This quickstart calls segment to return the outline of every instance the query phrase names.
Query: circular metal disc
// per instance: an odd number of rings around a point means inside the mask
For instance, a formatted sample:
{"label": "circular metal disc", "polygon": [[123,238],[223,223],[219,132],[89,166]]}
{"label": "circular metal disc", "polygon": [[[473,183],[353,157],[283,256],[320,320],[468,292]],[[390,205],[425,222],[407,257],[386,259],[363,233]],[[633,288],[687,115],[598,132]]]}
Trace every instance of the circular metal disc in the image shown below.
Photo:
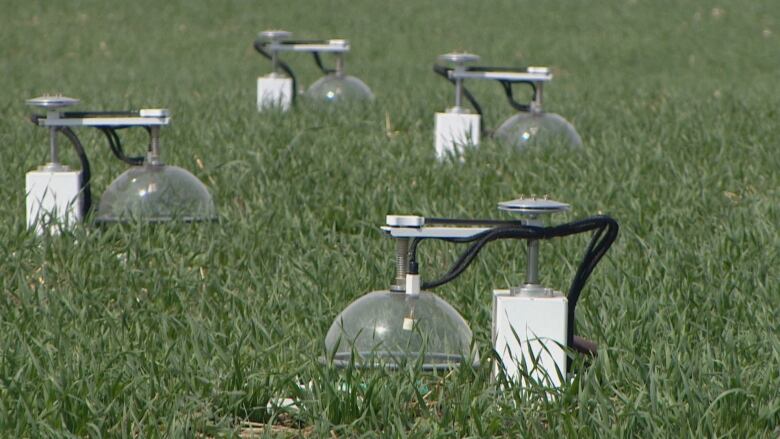
{"label": "circular metal disc", "polygon": [[287,31],[281,30],[268,30],[260,32],[259,37],[272,41],[282,41],[287,39],[291,37],[292,33]]}
{"label": "circular metal disc", "polygon": [[440,62],[445,62],[458,64],[462,64],[474,62],[481,60],[479,56],[474,54],[462,52],[453,52],[438,56],[437,60]]}
{"label": "circular metal disc", "polygon": [[529,214],[540,214],[553,213],[565,211],[570,209],[570,205],[568,204],[552,200],[540,198],[523,198],[514,200],[502,202],[498,204],[498,209],[514,213]]}
{"label": "circular metal disc", "polygon": [[48,109],[55,109],[75,105],[80,102],[78,99],[61,96],[51,96],[46,95],[26,100],[27,105]]}

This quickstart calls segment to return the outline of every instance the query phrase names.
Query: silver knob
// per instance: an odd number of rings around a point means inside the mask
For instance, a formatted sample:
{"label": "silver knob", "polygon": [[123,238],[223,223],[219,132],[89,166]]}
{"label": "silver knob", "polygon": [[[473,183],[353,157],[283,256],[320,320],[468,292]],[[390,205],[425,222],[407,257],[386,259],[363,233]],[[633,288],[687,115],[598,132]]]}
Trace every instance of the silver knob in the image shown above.
{"label": "silver knob", "polygon": [[474,54],[463,52],[450,52],[452,53],[443,54],[438,56],[437,59],[439,62],[458,65],[464,65],[468,63],[476,62],[480,60],[479,56]]}
{"label": "silver knob", "polygon": [[273,42],[280,42],[289,39],[292,35],[292,33],[287,31],[281,30],[267,30],[259,33],[257,37]]}
{"label": "silver knob", "polygon": [[54,96],[50,95],[44,95],[36,98],[28,99],[25,104],[47,110],[54,110],[78,104],[80,101],[74,98],[66,97],[59,95]]}

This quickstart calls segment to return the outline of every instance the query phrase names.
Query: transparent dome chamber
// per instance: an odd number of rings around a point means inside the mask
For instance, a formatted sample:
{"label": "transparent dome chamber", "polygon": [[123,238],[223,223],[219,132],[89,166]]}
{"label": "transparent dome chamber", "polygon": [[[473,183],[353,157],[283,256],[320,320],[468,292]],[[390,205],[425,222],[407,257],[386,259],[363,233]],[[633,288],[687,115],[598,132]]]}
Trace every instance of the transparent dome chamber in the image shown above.
{"label": "transparent dome chamber", "polygon": [[216,219],[216,209],[210,193],[203,183],[183,168],[161,164],[145,163],[144,165],[130,168],[114,180],[104,193],[100,201],[96,216],[96,222],[101,223],[142,221],[147,222],[163,222],[177,220],[187,222],[208,221]]}
{"label": "transparent dome chamber", "polygon": [[520,149],[535,146],[551,146],[560,145],[577,148],[582,146],[582,140],[572,125],[563,118],[557,114],[544,112],[538,111],[522,112],[511,117],[504,121],[494,133],[494,137],[503,144]]}
{"label": "transparent dome chamber", "polygon": [[426,371],[445,371],[463,365],[478,366],[478,359],[472,352],[472,333],[465,319],[449,303],[429,291],[406,291],[405,283],[406,271],[406,251],[408,243],[406,239],[396,239],[397,264],[395,282],[388,290],[374,291],[361,296],[349,305],[335,318],[328,331],[325,339],[326,357],[321,360],[338,368],[355,366],[359,368],[382,367],[395,370],[406,366],[418,367]]}
{"label": "transparent dome chamber", "polygon": [[148,154],[140,166],[134,166],[124,172],[111,183],[102,196],[95,217],[96,223],[109,223],[140,222],[155,223],[173,221],[191,222],[212,221],[217,219],[217,212],[211,195],[206,187],[199,179],[183,168],[164,164],[159,157],[159,128],[153,127],[150,132],[151,140]]}
{"label": "transparent dome chamber", "polygon": [[331,73],[321,78],[311,85],[305,93],[306,99],[313,103],[331,104],[350,103],[369,102],[373,100],[374,96],[368,86],[359,79],[353,76],[335,73]]}
{"label": "transparent dome chamber", "polygon": [[521,111],[505,120],[495,131],[493,135],[500,143],[519,149],[530,147],[543,147],[560,146],[577,148],[582,146],[582,141],[574,126],[560,115],[543,111],[542,106],[542,81],[533,84],[534,95],[527,111]]}
{"label": "transparent dome chamber", "polygon": [[366,103],[374,100],[374,95],[368,86],[362,81],[356,77],[346,74],[344,68],[344,52],[338,52],[334,54],[336,58],[336,67],[325,76],[319,79],[310,86],[306,91],[304,95],[306,100],[310,103],[317,105],[322,105],[327,108],[335,104],[356,103]]}
{"label": "transparent dome chamber", "polygon": [[369,293],[353,302],[336,317],[327,334],[325,341],[327,353],[336,367],[345,367],[354,364],[359,367],[381,366],[395,368],[420,362],[423,370],[446,370],[469,361],[472,338],[472,333],[463,317],[444,300],[429,292],[412,295],[401,292],[384,290]]}

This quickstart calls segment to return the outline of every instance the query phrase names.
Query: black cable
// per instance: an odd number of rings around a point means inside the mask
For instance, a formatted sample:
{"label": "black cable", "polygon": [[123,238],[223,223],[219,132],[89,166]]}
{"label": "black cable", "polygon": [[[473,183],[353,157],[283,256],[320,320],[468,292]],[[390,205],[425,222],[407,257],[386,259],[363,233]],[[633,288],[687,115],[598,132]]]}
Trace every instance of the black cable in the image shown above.
{"label": "black cable", "polygon": [[81,206],[80,206],[82,218],[85,218],[91,209],[92,201],[90,184],[91,176],[91,170],[88,158],[82,144],[77,136],[70,127],[61,127],[56,130],[62,132],[73,146],[79,159],[81,164],[80,187],[83,202]]}
{"label": "black cable", "polygon": [[142,156],[129,157],[125,154],[119,137],[116,131],[118,129],[130,128],[125,126],[109,126],[105,127],[97,127],[107,138],[109,146],[115,157],[127,164],[134,166],[139,166],[143,164],[145,158]]}
{"label": "black cable", "polygon": [[325,67],[322,60],[319,52],[312,52],[315,62],[319,69],[326,75],[331,74],[336,72],[336,69],[329,68]]}
{"label": "black cable", "polygon": [[512,84],[519,82],[529,84],[533,90],[533,96],[532,100],[535,100],[537,91],[535,84],[531,82],[521,81],[514,81],[500,80],[499,82],[502,86],[505,92],[505,94],[511,107],[521,112],[528,112],[531,108],[531,104],[522,104],[518,102],[514,99]]}
{"label": "black cable", "polygon": [[[462,274],[470,265],[484,246],[487,243],[497,239],[517,238],[518,239],[531,239],[532,234],[523,232],[527,227],[523,226],[519,227],[515,226],[496,227],[473,237],[476,242],[469,247],[466,251],[462,253],[447,273],[441,277],[432,281],[424,282],[421,285],[423,289],[432,289],[443,285],[452,281]],[[410,263],[415,262],[414,255],[410,253]]]}
{"label": "black cable", "polygon": [[[292,92],[291,103],[295,103],[297,94],[297,80],[295,75],[293,71],[288,64],[277,58],[277,63],[278,67],[282,69],[292,80]],[[264,43],[259,40],[256,40],[253,45],[254,49],[264,57],[270,60],[274,59],[273,58],[272,54],[265,50]]]}
{"label": "black cable", "polygon": [[[489,230],[483,232],[470,237],[458,238],[430,238],[422,237],[412,238],[409,247],[408,254],[409,266],[407,270],[408,274],[418,274],[417,255],[417,250],[420,243],[426,239],[435,239],[448,242],[457,243],[469,243],[480,239],[480,238],[491,231]],[[457,222],[447,222],[449,219],[437,218],[430,218],[432,219],[426,218],[426,223],[430,224],[484,224],[484,222],[492,220],[473,220],[476,221],[480,221],[477,223],[471,223],[470,220],[451,220]],[[498,224],[512,224],[517,223],[514,221],[494,221]]]}
{"label": "black cable", "polygon": [[567,319],[568,323],[567,334],[567,345],[571,346],[573,341],[575,328],[575,313],[577,304],[582,291],[590,275],[600,261],[609,249],[616,239],[619,231],[619,225],[614,219],[605,216],[601,218],[605,224],[604,228],[598,232],[594,233],[590,243],[571,285],[567,297],[569,307]]}

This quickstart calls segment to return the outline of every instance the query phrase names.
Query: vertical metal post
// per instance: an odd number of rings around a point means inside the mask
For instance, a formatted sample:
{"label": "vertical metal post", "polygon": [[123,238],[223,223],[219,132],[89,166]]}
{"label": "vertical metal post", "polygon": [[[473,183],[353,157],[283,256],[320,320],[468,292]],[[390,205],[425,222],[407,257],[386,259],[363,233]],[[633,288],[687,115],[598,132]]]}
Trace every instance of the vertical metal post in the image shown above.
{"label": "vertical metal post", "polygon": [[539,81],[534,83],[535,87],[535,91],[533,100],[531,106],[531,110],[534,112],[542,112],[543,90],[543,82]]}
{"label": "vertical metal post", "polygon": [[457,108],[461,108],[462,98],[463,87],[462,82],[462,78],[456,78],[455,81],[455,106]]}
{"label": "vertical metal post", "polygon": [[150,126],[150,144],[148,158],[148,162],[151,164],[160,164],[160,144],[159,140],[160,126]]}
{"label": "vertical metal post", "polygon": [[345,75],[344,74],[344,53],[337,53],[336,56],[336,64],[335,71],[336,75],[341,76]]}
{"label": "vertical metal post", "polygon": [[53,126],[49,128],[50,134],[50,156],[51,164],[55,165],[59,165],[59,150],[57,140],[57,132],[58,128]]}
{"label": "vertical metal post", "polygon": [[272,65],[272,70],[274,74],[278,73],[278,51],[273,49],[272,48],[271,53],[272,59],[271,57]]}
{"label": "vertical metal post", "polygon": [[538,272],[539,266],[539,244],[538,240],[528,240],[527,247],[527,255],[526,278],[526,284],[533,285],[539,284],[539,276]]}

